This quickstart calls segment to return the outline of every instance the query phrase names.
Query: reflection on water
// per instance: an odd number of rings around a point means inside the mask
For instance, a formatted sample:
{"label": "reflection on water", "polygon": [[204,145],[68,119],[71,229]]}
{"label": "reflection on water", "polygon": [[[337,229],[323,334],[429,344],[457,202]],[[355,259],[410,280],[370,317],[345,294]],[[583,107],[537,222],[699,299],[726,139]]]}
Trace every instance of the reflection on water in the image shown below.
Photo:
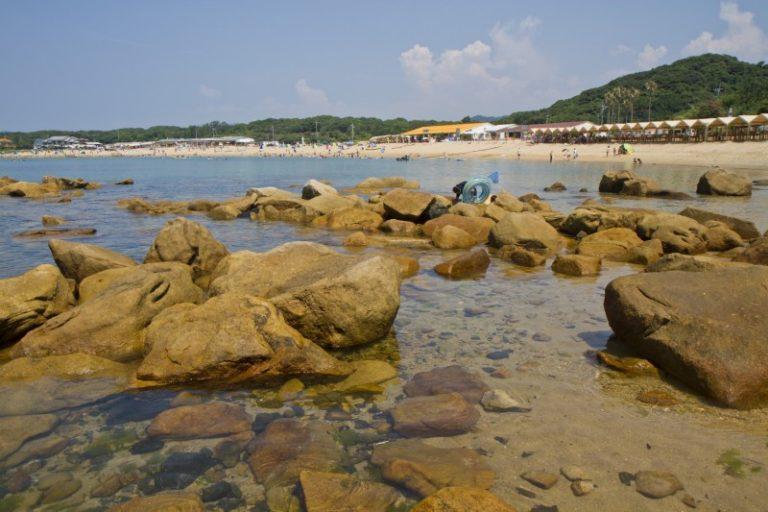
{"label": "reflection on water", "polygon": [[[768,460],[765,433],[768,421],[765,412],[717,409],[671,383],[650,377],[628,378],[596,366],[593,352],[604,347],[611,333],[602,309],[604,286],[612,279],[638,269],[610,262],[598,278],[557,278],[548,268],[526,272],[494,259],[485,278],[459,282],[444,280],[429,270],[446,256],[438,251],[401,250],[419,259],[422,271],[402,285],[402,303],[395,325],[395,335],[373,345],[335,354],[346,360],[382,359],[397,366],[398,377],[381,390],[377,385],[347,393],[326,385],[294,384],[283,389],[170,389],[114,394],[121,384],[111,379],[85,380],[48,378],[0,383],[0,429],[6,439],[22,439],[20,446],[0,439],[0,511],[47,507],[51,510],[102,510],[129,497],[183,489],[202,497],[210,510],[290,510],[297,499],[293,486],[302,467],[350,472],[365,480],[382,480],[382,468],[370,461],[373,446],[399,437],[391,431],[384,412],[402,396],[402,382],[421,371],[455,363],[481,375],[489,387],[502,389],[532,405],[528,413],[483,413],[474,431],[459,436],[430,438],[426,444],[441,448],[472,448],[496,474],[493,491],[523,511],[537,504],[560,506],[560,510],[679,510],[679,497],[650,501],[620,482],[618,473],[661,468],[675,473],[704,510],[758,510],[767,497],[761,468]],[[116,207],[117,199],[137,195],[158,199],[221,198],[240,195],[251,186],[292,187],[310,178],[328,179],[340,190],[367,176],[403,175],[420,180],[426,190],[448,193],[455,182],[500,169],[503,187],[517,195],[534,191],[562,212],[597,194],[575,192],[583,186],[594,192],[602,172],[611,165],[476,161],[379,161],[276,159],[86,159],[12,162],[0,162],[0,173],[35,181],[45,174],[80,177],[108,184],[68,204],[0,198],[0,277],[12,276],[51,259],[45,241],[13,239],[13,232],[38,227],[42,214],[62,215],[72,225],[97,228],[99,234],[84,241],[101,244],[141,259],[166,217],[136,216]],[[198,217],[231,250],[264,250],[299,238],[340,246],[345,234],[249,220],[218,222]],[[616,199],[618,204],[677,211],[689,204],[754,220],[761,232],[768,227],[768,190],[757,190],[751,199],[696,198],[690,201]],[[556,473],[567,464],[579,465],[599,487],[587,497],[576,498],[564,482],[526,498],[517,488],[525,485],[518,475],[534,468]],[[234,413],[212,423],[185,418],[167,428],[178,432],[199,429],[198,435],[153,435],[158,416],[176,408],[223,403],[242,407],[246,428]],[[669,188],[692,193],[701,170],[644,166],[639,171]],[[723,472],[723,452],[755,469],[735,476]],[[555,181],[565,182],[569,191],[545,194],[541,188]],[[34,414],[34,430],[13,422],[13,417]],[[418,499],[412,490],[400,487],[405,508]],[[137,182],[132,188],[108,185],[129,176]]]}

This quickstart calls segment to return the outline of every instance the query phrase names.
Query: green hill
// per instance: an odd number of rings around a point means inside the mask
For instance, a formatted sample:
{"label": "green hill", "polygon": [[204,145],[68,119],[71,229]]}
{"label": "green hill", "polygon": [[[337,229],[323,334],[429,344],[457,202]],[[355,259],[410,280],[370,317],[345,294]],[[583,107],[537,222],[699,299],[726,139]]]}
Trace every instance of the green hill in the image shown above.
{"label": "green hill", "polygon": [[[502,118],[498,122],[525,124],[576,120],[586,120],[598,123],[606,122],[648,121],[648,101],[651,99],[651,120],[709,117],[726,115],[731,107],[734,115],[768,112],[768,65],[762,62],[755,64],[746,63],[727,55],[707,54],[684,59],[646,71],[619,77],[600,87],[586,90],[571,98],[557,101],[549,107],[540,110],[516,112]],[[636,96],[632,102],[606,102],[606,94],[615,89],[635,91]],[[650,81],[655,82],[657,88],[651,96],[645,84]]]}

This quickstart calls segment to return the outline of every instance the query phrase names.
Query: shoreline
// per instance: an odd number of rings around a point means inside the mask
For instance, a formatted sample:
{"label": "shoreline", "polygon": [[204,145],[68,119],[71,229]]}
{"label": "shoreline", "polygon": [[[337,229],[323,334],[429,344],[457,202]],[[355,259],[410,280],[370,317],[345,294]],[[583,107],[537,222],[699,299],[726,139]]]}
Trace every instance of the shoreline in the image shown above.
{"label": "shoreline", "polygon": [[[758,142],[725,142],[646,144],[633,144],[636,153],[629,155],[613,155],[613,150],[619,144],[562,144],[546,143],[532,144],[518,140],[508,141],[469,141],[401,144],[380,144],[374,149],[361,144],[339,151],[336,146],[303,146],[295,148],[269,148],[228,146],[207,148],[171,148],[124,150],[111,152],[70,150],[34,153],[28,150],[15,153],[0,154],[0,160],[13,160],[63,158],[163,157],[180,158],[281,157],[391,159],[408,156],[412,159],[486,159],[536,161],[548,161],[551,153],[554,162],[572,161],[596,163],[632,163],[634,158],[640,158],[644,165],[690,166],[701,167],[720,166],[728,169],[761,170],[768,171],[768,141]],[[573,159],[574,148],[578,157]]]}

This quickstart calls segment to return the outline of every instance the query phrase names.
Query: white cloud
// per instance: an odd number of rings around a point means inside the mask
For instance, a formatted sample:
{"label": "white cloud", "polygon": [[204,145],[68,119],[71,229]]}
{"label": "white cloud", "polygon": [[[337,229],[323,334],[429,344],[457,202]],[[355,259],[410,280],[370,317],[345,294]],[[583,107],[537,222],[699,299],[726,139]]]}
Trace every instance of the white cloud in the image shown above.
{"label": "white cloud", "polygon": [[297,81],[295,85],[295,90],[301,104],[306,107],[313,110],[319,110],[328,109],[332,106],[326,93],[321,89],[312,87],[308,84],[307,80],[302,78]]}
{"label": "white cloud", "polygon": [[422,44],[416,44],[400,54],[400,63],[407,80],[414,85],[419,94],[412,99],[419,110],[445,117],[481,112],[504,112],[518,106],[522,98],[531,103],[525,106],[534,106],[558,96],[552,89],[552,84],[557,82],[557,88],[567,85],[564,80],[559,81],[548,61],[535,47],[533,36],[542,23],[538,18],[528,16],[515,25],[497,24],[490,29],[487,39],[474,41],[459,49],[447,49],[438,54]]}
{"label": "white cloud", "polygon": [[222,95],[221,91],[212,87],[208,86],[202,83],[199,87],[199,94],[207,98],[218,98]]}
{"label": "white cloud", "polygon": [[754,13],[747,11],[741,11],[737,3],[733,2],[721,2],[719,18],[727,24],[726,32],[720,37],[716,37],[710,32],[704,31],[696,38],[688,43],[682,51],[687,55],[695,55],[705,53],[724,53],[736,56],[743,59],[756,61],[768,57],[768,38],[761,28],[754,23]]}
{"label": "white cloud", "polygon": [[632,52],[632,50],[629,46],[622,44],[618,44],[618,45],[609,51],[610,55],[614,56],[618,56],[627,54]]}
{"label": "white cloud", "polygon": [[650,44],[646,44],[643,49],[638,55],[636,63],[639,68],[643,70],[648,70],[658,65],[661,60],[666,55],[668,51],[665,46],[661,45],[655,48]]}

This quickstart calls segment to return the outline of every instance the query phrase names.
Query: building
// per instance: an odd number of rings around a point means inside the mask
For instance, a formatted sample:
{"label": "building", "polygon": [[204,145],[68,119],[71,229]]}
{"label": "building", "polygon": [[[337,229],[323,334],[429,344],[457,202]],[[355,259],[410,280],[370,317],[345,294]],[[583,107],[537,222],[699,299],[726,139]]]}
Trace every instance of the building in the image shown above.
{"label": "building", "polygon": [[464,123],[424,126],[399,134],[405,140],[426,142],[430,141],[451,140],[459,140],[463,138],[467,138],[471,140],[481,140],[474,137],[484,137],[488,130],[494,126],[490,123],[484,122],[477,122],[473,123]]}
{"label": "building", "polygon": [[84,138],[69,136],[53,136],[43,139],[35,139],[33,146],[33,150],[62,150],[66,149],[75,150],[90,150],[103,149],[103,144],[96,142],[90,141]]}
{"label": "building", "polygon": [[242,146],[256,144],[253,138],[241,136],[228,136],[226,137],[194,138],[170,138],[157,141],[155,145],[163,147],[172,147],[176,146],[183,147],[202,147],[232,145]]}
{"label": "building", "polygon": [[10,149],[15,147],[15,144],[10,138],[6,137],[0,137],[0,149]]}

